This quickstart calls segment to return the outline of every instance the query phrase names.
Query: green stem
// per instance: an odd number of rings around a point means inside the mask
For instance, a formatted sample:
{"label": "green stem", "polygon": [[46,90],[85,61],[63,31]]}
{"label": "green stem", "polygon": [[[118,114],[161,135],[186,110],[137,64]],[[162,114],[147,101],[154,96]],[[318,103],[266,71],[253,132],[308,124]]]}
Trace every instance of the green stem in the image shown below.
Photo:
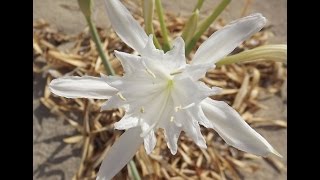
{"label": "green stem", "polygon": [[190,55],[189,54],[196,44],[196,43],[200,38],[203,33],[208,29],[213,22],[222,12],[231,1],[232,0],[222,0],[220,3],[209,17],[206,18],[198,27],[199,27],[197,31],[194,36],[186,46],[186,55]]}
{"label": "green stem", "polygon": [[115,75],[115,73],[111,65],[107,59],[105,55],[105,53],[102,47],[102,44],[99,37],[98,33],[94,24],[91,18],[86,18],[88,24],[91,32],[92,33],[92,37],[94,41],[100,57],[103,63],[105,69],[108,75]]}
{"label": "green stem", "polygon": [[183,38],[186,44],[190,41],[194,34],[196,30],[199,16],[199,11],[197,8],[190,17],[184,27],[183,30],[181,37]]}
{"label": "green stem", "polygon": [[133,160],[130,160],[129,165],[131,171],[133,176],[134,180],[141,180],[141,178],[139,174],[135,164]]}
{"label": "green stem", "polygon": [[204,2],[204,0],[198,0],[196,5],[193,11],[194,13],[198,8],[199,12]]}
{"label": "green stem", "polygon": [[165,52],[170,50],[171,48],[169,41],[168,35],[168,31],[164,21],[164,17],[163,10],[161,2],[161,0],[155,0],[155,3],[157,12],[159,19],[161,31],[163,38],[163,49]]}
{"label": "green stem", "polygon": [[162,48],[156,36],[155,35],[153,26],[152,22],[153,18],[154,4],[154,0],[142,0],[143,5],[142,7],[144,19],[145,26],[145,30],[148,35],[153,34],[153,40],[156,48],[161,49],[163,49]]}
{"label": "green stem", "polygon": [[278,45],[266,45],[262,46],[249,50],[244,51],[240,53],[226,57],[216,63],[217,67],[224,65],[235,63],[239,63],[256,61],[261,60],[271,60],[279,62],[286,62],[287,58],[287,45],[280,44]]}

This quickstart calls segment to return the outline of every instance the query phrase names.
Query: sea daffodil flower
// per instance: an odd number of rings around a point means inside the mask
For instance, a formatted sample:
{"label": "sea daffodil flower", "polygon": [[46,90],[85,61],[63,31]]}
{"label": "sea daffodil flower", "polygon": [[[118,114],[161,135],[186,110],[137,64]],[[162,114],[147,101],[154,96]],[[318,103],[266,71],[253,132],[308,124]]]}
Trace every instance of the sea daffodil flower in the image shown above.
{"label": "sea daffodil flower", "polygon": [[184,40],[179,36],[174,40],[172,49],[165,53],[161,50],[156,49],[153,43],[152,35],[148,36],[125,7],[119,0],[105,0],[107,14],[116,33],[126,44],[138,52],[141,56],[115,51],[116,57],[120,60],[125,72],[123,77],[101,75],[101,77],[64,77],[53,80],[50,84],[50,89],[54,94],[70,98],[82,98],[109,99],[102,105],[101,110],[107,110],[115,108],[124,108],[125,114],[122,119],[114,124],[115,128],[121,130],[126,130],[122,136],[116,141],[107,154],[100,168],[97,179],[110,179],[124,167],[134,155],[139,147],[143,142],[147,154],[151,153],[157,143],[155,133],[159,127],[163,129],[166,142],[172,154],[177,154],[177,141],[182,130],[201,148],[206,148],[206,142],[201,133],[199,124],[207,128],[212,128],[230,145],[236,148],[256,155],[263,156],[273,153],[280,156],[266,140],[246,123],[236,111],[224,102],[212,100],[209,96],[219,93],[220,89],[216,87],[210,88],[198,79],[203,77],[208,69],[213,68],[215,63],[235,49],[240,43],[261,29],[266,24],[266,19],[260,14],[253,14],[233,22],[211,35],[197,50],[190,64],[186,64]]}

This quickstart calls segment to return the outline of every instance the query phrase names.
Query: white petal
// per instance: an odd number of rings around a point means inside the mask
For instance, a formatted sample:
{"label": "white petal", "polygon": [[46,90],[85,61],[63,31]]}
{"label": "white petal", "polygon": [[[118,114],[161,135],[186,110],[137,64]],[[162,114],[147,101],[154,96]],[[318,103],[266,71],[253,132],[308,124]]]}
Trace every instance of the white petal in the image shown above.
{"label": "white petal", "polygon": [[105,0],[105,3],[108,17],[111,23],[113,28],[120,38],[129,46],[134,49],[138,52],[141,52],[147,43],[148,37],[142,28],[139,24],[132,16],[130,13],[122,3],[118,0]]}
{"label": "white petal", "polygon": [[216,88],[212,88],[212,89],[207,86],[202,82],[198,81],[193,81],[192,79],[188,78],[178,79],[179,77],[178,76],[174,77],[174,84],[172,89],[171,96],[175,102],[176,107],[181,105],[183,107],[188,106],[192,104],[196,104],[201,102],[204,99],[209,96],[216,94],[218,89]]}
{"label": "white petal", "polygon": [[108,99],[118,91],[116,89],[108,85],[102,78],[98,77],[84,76],[85,77],[70,76],[68,77],[64,77],[52,80],[49,86],[51,92],[59,96],[62,96],[68,98],[82,98],[103,99]]}
{"label": "white petal", "polygon": [[204,138],[201,133],[200,128],[200,127],[197,121],[192,119],[187,119],[183,125],[183,129],[190,138],[201,148],[207,148],[205,139]]}
{"label": "white petal", "polygon": [[153,150],[155,148],[156,142],[157,140],[155,135],[154,130],[151,130],[149,134],[144,137],[144,146],[147,154],[150,154]]}
{"label": "white petal", "polygon": [[203,78],[208,70],[211,69],[215,68],[215,65],[207,64],[188,64],[185,68],[185,69],[181,75],[182,76],[187,76],[195,81],[201,79],[199,78]]}
{"label": "white petal", "polygon": [[[179,136],[182,130],[181,126],[182,126],[180,122],[176,122],[180,120],[179,119],[175,119],[174,116],[174,104],[172,99],[170,98],[169,98],[166,105],[164,110],[162,113],[161,119],[159,123],[159,128],[163,128],[164,130],[164,134],[167,145],[173,155],[177,153],[177,147],[178,149],[177,143]],[[177,124],[180,124],[180,126],[177,126]],[[186,119],[181,119],[184,120]]]}
{"label": "white petal", "polygon": [[237,20],[232,22],[221,29],[212,34],[197,50],[193,59],[192,64],[213,64],[230,53],[240,44],[245,40],[254,34],[262,29],[266,22],[266,19],[262,15],[257,13],[258,14],[253,14],[243,18]]}
{"label": "white petal", "polygon": [[123,52],[120,52],[115,50],[115,55],[121,62],[123,68],[125,72],[130,74],[142,68],[141,62],[140,61],[141,57],[139,56],[134,55]]}
{"label": "white petal", "polygon": [[156,60],[160,60],[162,59],[164,54],[163,50],[156,49],[156,48],[153,42],[153,36],[151,33],[148,37],[148,40],[144,48],[140,53],[142,57],[146,58],[151,59],[154,61]]}
{"label": "white petal", "polygon": [[184,40],[180,37],[178,37],[174,40],[173,45],[173,46],[171,50],[165,53],[163,60],[166,66],[171,69],[178,69],[183,67],[186,65],[185,54],[185,45]]}
{"label": "white petal", "polygon": [[207,118],[204,114],[204,113],[200,105],[197,105],[193,107],[188,109],[187,111],[190,116],[194,119],[198,121],[199,123],[200,124],[207,128],[213,128],[212,124]]}
{"label": "white petal", "polygon": [[197,121],[188,115],[187,110],[179,110],[175,115],[176,120],[184,123],[182,123],[182,128],[184,132],[185,130],[186,135],[192,139],[199,147],[203,148],[207,148],[205,140],[201,133],[200,128],[200,127]]}
{"label": "white petal", "polygon": [[109,180],[115,176],[130,160],[134,156],[141,144],[142,144],[143,140],[140,136],[141,130],[140,128],[131,128],[123,133],[117,141],[115,142],[106,155],[106,156],[101,165],[97,176],[97,180]]}
{"label": "white petal", "polygon": [[115,129],[123,130],[138,126],[139,124],[139,119],[136,117],[132,117],[131,115],[127,115],[127,113],[122,119],[114,124]]}
{"label": "white petal", "polygon": [[165,91],[160,92],[160,93],[153,95],[152,99],[150,99],[144,108],[144,112],[140,114],[141,120],[141,126],[143,133],[140,135],[144,137],[145,135],[149,134],[150,130],[151,130],[157,127],[163,123],[164,116],[168,116],[167,112],[166,114],[168,108],[174,109],[173,108],[172,106],[168,104],[169,94]]}
{"label": "white petal", "polygon": [[108,110],[116,109],[117,108],[121,107],[125,104],[124,100],[119,97],[121,96],[115,95],[113,96],[104,103],[101,106],[101,111]]}
{"label": "white petal", "polygon": [[248,125],[235,110],[224,102],[220,101],[216,101],[209,98],[206,98],[201,104],[203,111],[206,116],[211,122],[213,127],[216,131],[229,145],[233,146],[238,149],[257,155],[261,156],[265,156],[271,153],[275,153],[273,154],[279,155],[275,149],[259,134]]}
{"label": "white petal", "polygon": [[182,129],[181,128],[181,127],[176,126],[175,123],[171,122],[170,121],[164,129],[165,140],[166,140],[168,148],[170,149],[171,153],[171,154],[175,155],[177,152],[177,147],[178,149],[177,142]]}

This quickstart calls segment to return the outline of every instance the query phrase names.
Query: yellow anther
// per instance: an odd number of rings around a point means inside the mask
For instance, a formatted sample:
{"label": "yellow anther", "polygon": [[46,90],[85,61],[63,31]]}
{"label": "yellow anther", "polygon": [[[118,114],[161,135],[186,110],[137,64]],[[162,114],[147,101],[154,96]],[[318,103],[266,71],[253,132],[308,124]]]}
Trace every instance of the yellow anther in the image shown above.
{"label": "yellow anther", "polygon": [[143,105],[140,109],[140,112],[143,113],[145,112]]}
{"label": "yellow anther", "polygon": [[126,101],[126,100],[123,95],[119,92],[117,94],[120,98],[121,99],[124,101]]}
{"label": "yellow anther", "polygon": [[170,73],[170,75],[174,75],[182,73],[182,71],[177,71]]}

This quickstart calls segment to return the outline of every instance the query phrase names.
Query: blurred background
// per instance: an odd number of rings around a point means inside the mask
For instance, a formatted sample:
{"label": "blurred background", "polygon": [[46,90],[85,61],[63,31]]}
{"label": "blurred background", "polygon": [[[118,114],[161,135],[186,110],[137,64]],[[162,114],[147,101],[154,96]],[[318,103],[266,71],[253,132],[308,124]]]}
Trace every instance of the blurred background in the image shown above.
{"label": "blurred background", "polygon": [[[50,80],[77,69],[82,64],[72,66],[56,63],[56,59],[61,60],[61,56],[50,52],[58,52],[65,56],[76,53],[74,49],[78,42],[82,48],[84,42],[88,41],[88,30],[86,22],[78,7],[77,0],[33,0],[34,42],[34,81],[33,104],[33,179],[47,179],[51,180],[60,179],[64,180],[75,179],[78,172],[78,180],[93,177],[98,165],[83,162],[83,138],[79,130],[72,122],[82,124],[82,117],[85,110],[77,109],[71,105],[77,102],[66,100],[55,101],[56,105],[61,106],[58,113],[49,100],[52,98],[46,86]],[[287,120],[286,109],[286,67],[280,64],[273,63],[261,64],[249,64],[248,67],[239,66],[240,80],[234,86],[240,90],[246,71],[251,67],[260,73],[259,94],[254,100],[256,106],[250,101],[249,105],[240,113],[252,127],[264,136],[285,158],[281,159],[276,157],[264,158],[254,157],[225,146],[216,135],[205,132],[206,138],[213,138],[215,143],[208,147],[215,149],[219,155],[214,156],[209,152],[204,152],[196,147],[187,148],[182,146],[196,146],[183,138],[178,152],[176,157],[168,157],[157,161],[155,157],[147,159],[143,158],[143,150],[137,153],[142,160],[135,160],[142,179],[190,179],[287,179],[287,131],[286,124]],[[239,47],[238,51],[251,48],[260,44],[287,43],[287,0],[234,0],[228,6],[216,22],[212,26],[212,31],[231,21],[254,12],[260,12],[268,19],[268,23],[263,33]],[[103,0],[94,0],[94,6],[93,17],[101,36],[104,41],[111,58],[113,49],[123,49],[129,51],[127,47],[123,47],[113,33],[109,34],[110,26],[104,8]],[[174,17],[171,26],[181,25],[190,14],[196,3],[196,0],[162,0],[164,11],[170,14],[167,20],[167,24]],[[141,15],[140,0],[125,0],[123,4],[141,21]],[[201,19],[210,13],[220,1],[216,0],[206,0],[200,12]],[[218,98],[225,100],[230,104],[234,105],[238,90]],[[161,169],[156,163],[163,165],[174,163],[179,172],[171,172],[167,168]],[[116,132],[116,136],[110,135],[114,130],[107,130],[111,140],[100,140],[104,142],[113,143],[115,138],[119,136],[122,132]],[[97,147],[92,147],[92,157],[101,156],[104,152]],[[227,74],[238,67],[226,67],[219,70]],[[125,167],[121,176],[117,176],[116,179],[129,179]],[[155,169],[145,170],[143,166],[152,163]],[[74,114],[64,114],[60,112],[69,111],[75,109]],[[163,151],[167,151],[166,147],[156,146]],[[84,71],[95,75],[94,71],[88,70]],[[206,84],[218,85],[208,80]],[[86,107],[88,102],[78,102]],[[112,122],[106,123],[108,126],[118,119],[113,119]],[[96,166],[87,171],[87,166]],[[97,57],[96,53],[89,56],[87,57]],[[166,155],[159,152],[155,156]],[[115,70],[119,66],[114,62]],[[194,149],[197,153],[190,155]],[[113,114],[122,112],[106,112]],[[219,85],[229,87],[230,83],[225,85]],[[250,94],[245,98],[250,99]],[[268,76],[273,80],[267,80]],[[92,113],[96,111],[94,106]],[[88,54],[77,54],[83,56]],[[156,167],[160,168],[159,173]],[[121,68],[117,72],[121,73]]]}

